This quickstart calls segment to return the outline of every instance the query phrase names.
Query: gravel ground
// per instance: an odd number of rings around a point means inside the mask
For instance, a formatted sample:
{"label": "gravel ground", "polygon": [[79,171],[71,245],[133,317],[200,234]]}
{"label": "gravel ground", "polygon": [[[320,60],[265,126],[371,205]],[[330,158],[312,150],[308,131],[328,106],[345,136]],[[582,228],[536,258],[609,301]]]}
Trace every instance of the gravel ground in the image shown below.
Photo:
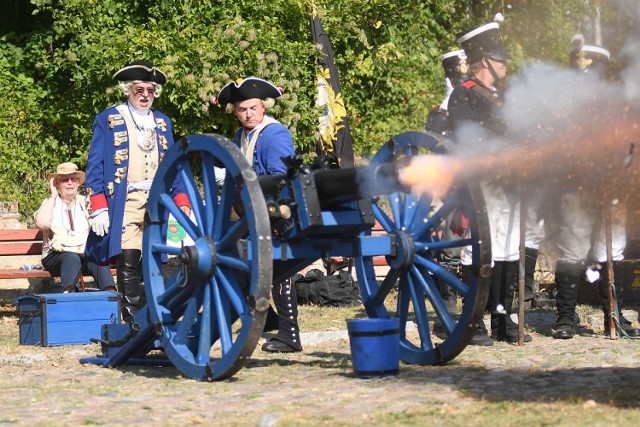
{"label": "gravel ground", "polygon": [[274,356],[256,349],[249,365],[230,379],[213,383],[198,382],[185,377],[173,367],[128,366],[112,369],[78,363],[79,358],[98,356],[99,350],[97,345],[50,347],[19,346],[15,315],[0,316],[0,387],[2,391],[0,425],[211,425],[248,426],[331,425],[564,425],[637,425],[640,415],[637,390],[640,383],[640,340],[607,340],[583,318],[581,335],[572,340],[560,341],[549,338],[553,313],[530,313],[527,318],[534,341],[524,346],[498,343],[492,347],[468,347],[455,360],[444,366],[417,366],[401,363],[399,375],[375,379],[353,378],[348,338],[345,330],[321,331],[303,334],[304,353]]}

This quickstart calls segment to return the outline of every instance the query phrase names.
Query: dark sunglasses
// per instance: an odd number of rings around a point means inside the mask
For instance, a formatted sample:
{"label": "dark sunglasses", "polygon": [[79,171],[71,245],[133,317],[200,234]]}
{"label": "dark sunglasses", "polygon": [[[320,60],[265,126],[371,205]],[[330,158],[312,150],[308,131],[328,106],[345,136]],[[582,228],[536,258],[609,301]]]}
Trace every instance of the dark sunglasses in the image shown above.
{"label": "dark sunglasses", "polygon": [[73,182],[77,182],[79,181],[78,177],[74,177],[76,176],[72,177],[66,177],[60,178],[57,180],[61,183],[65,183],[69,181]]}
{"label": "dark sunglasses", "polygon": [[134,94],[137,95],[142,95],[146,92],[144,91],[148,92],[149,95],[152,96],[155,94],[156,89],[154,88],[136,87],[134,90]]}

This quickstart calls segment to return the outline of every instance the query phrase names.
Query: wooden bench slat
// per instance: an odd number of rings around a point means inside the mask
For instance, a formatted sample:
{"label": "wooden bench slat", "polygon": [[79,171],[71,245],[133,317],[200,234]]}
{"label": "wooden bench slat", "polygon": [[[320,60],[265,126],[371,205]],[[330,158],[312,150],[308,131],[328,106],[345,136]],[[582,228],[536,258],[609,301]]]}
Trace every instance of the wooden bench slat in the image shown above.
{"label": "wooden bench slat", "polygon": [[42,242],[15,242],[11,243],[0,243],[0,256],[6,256],[29,255],[37,255],[42,253]]}
{"label": "wooden bench slat", "polygon": [[40,278],[48,278],[52,277],[49,271],[41,270],[25,271],[18,269],[5,269],[0,271],[0,279],[7,279]]}
{"label": "wooden bench slat", "polygon": [[[39,270],[25,271],[18,269],[5,269],[0,271],[0,279],[19,279],[42,278],[49,278],[53,277],[50,272],[43,270]],[[116,269],[110,269],[113,276],[117,275],[116,274]],[[83,276],[86,277],[91,277],[89,276]]]}
{"label": "wooden bench slat", "polygon": [[35,229],[0,229],[0,242],[11,242],[15,241],[36,240],[42,240],[43,235],[41,230]]}

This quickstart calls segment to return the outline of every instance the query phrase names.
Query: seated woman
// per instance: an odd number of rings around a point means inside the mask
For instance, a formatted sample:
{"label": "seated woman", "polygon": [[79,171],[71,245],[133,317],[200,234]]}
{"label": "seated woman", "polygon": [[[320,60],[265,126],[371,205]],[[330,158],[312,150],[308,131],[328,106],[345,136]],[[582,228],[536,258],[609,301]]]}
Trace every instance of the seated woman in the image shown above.
{"label": "seated woman", "polygon": [[62,290],[66,292],[72,292],[76,290],[80,275],[80,270],[83,269],[83,274],[89,274],[93,276],[99,289],[103,291],[116,291],[115,283],[109,266],[102,266],[89,262],[83,265],[84,248],[89,231],[88,215],[84,196],[78,194],[78,188],[85,182],[85,173],[78,170],[75,164],[66,162],[59,165],[55,173],[48,175],[49,187],[52,195],[43,201],[40,207],[34,215],[35,224],[37,228],[43,231],[42,266],[48,271],[57,276],[61,277]]}

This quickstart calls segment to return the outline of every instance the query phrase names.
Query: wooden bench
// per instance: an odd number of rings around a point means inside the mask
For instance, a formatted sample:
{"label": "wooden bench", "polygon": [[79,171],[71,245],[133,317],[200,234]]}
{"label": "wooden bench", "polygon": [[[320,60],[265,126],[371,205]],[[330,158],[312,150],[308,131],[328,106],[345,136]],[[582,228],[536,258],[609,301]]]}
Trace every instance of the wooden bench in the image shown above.
{"label": "wooden bench", "polygon": [[[42,251],[42,231],[35,229],[0,229],[0,257],[10,257],[16,259],[27,256],[41,255]],[[0,280],[5,279],[25,279],[48,278],[58,277],[45,270],[36,270],[26,271],[19,268],[0,268]],[[113,275],[115,276],[117,270],[111,269]],[[33,264],[33,262],[25,262],[21,264]],[[7,289],[0,285],[0,289],[4,290]]]}

